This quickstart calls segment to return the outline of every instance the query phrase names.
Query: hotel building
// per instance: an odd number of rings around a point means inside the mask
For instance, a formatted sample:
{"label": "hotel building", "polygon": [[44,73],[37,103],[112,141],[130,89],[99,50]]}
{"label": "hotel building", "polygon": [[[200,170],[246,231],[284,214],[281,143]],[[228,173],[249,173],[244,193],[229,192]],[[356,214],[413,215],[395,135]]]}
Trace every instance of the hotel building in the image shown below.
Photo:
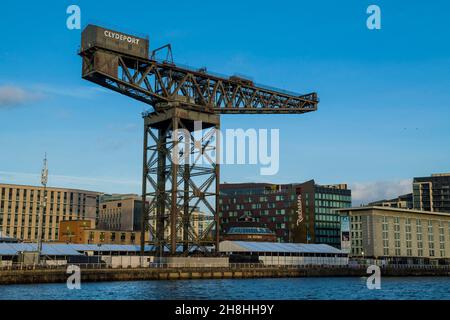
{"label": "hotel building", "polygon": [[240,223],[246,217],[250,218],[261,226],[275,232],[277,242],[316,243],[328,244],[340,248],[340,216],[333,209],[351,207],[351,193],[346,184],[330,185],[317,185],[313,179],[304,183],[279,185],[263,183],[222,184],[220,188],[219,212],[221,217],[221,235],[225,236],[231,227],[239,227]]}
{"label": "hotel building", "polygon": [[341,249],[348,253],[353,257],[366,258],[397,263],[410,264],[431,263],[450,264],[450,213],[445,213],[395,208],[370,206],[371,207],[358,207],[338,210],[341,216]]}

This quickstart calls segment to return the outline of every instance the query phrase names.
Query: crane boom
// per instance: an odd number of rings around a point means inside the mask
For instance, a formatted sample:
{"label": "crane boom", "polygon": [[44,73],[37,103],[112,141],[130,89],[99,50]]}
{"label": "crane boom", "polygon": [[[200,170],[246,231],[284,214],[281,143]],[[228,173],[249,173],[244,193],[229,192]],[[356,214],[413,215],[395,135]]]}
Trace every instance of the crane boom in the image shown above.
{"label": "crane boom", "polygon": [[151,105],[159,112],[159,103],[180,102],[187,108],[191,108],[198,111],[220,114],[299,114],[317,110],[318,98],[316,93],[299,95],[256,85],[250,80],[234,76],[227,78],[208,73],[203,69],[196,70],[179,66],[171,62],[164,62],[135,56],[120,52],[98,47],[92,47],[79,53],[83,59],[83,78],[115,91]]}

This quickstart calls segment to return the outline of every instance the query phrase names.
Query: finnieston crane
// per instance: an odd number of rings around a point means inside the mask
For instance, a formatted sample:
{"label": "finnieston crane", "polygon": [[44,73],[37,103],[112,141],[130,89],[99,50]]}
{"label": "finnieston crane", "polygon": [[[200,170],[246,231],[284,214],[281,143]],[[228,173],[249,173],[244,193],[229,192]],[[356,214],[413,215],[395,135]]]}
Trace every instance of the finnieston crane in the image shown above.
{"label": "finnieston crane", "polygon": [[[150,231],[150,241],[161,255],[167,250],[172,256],[180,252],[185,255],[194,250],[213,244],[218,252],[220,221],[218,209],[219,199],[219,160],[206,156],[218,150],[219,144],[217,133],[220,128],[220,114],[301,114],[317,110],[319,100],[316,93],[299,95],[281,90],[255,85],[251,80],[235,76],[225,77],[206,72],[206,68],[194,69],[177,65],[173,62],[170,44],[152,51],[149,57],[149,40],[93,25],[89,25],[82,31],[82,44],[79,54],[82,58],[82,78],[150,105],[152,110],[143,113],[144,124],[142,198],[141,255],[144,255],[145,233]],[[193,226],[200,218],[194,214],[200,205],[213,222],[197,233]],[[199,130],[195,125],[200,120],[202,124],[202,137],[197,143],[193,133]],[[179,138],[171,135],[179,129],[185,130],[192,136]],[[167,55],[165,60],[155,58],[157,54],[165,51]],[[190,157],[196,160],[189,162]],[[214,236],[212,230],[215,226]]]}

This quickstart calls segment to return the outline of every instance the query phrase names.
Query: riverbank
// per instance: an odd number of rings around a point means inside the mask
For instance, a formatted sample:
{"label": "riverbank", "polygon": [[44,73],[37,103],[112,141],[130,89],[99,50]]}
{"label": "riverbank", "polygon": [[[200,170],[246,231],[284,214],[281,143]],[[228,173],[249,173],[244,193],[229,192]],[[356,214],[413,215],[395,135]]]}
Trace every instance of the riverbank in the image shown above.
{"label": "riverbank", "polygon": [[[219,268],[163,268],[105,269],[80,269],[81,282],[128,281],[163,280],[211,279],[237,279],[260,278],[286,278],[309,277],[359,277],[368,276],[365,268],[336,267],[330,268],[317,268],[297,268],[293,269],[281,268],[251,268],[241,269]],[[59,283],[66,282],[69,275],[64,267],[55,269],[13,270],[0,270],[0,285],[15,284],[54,283]],[[450,276],[450,269],[430,268],[412,268],[386,267],[381,270],[382,276],[393,277],[432,276]]]}

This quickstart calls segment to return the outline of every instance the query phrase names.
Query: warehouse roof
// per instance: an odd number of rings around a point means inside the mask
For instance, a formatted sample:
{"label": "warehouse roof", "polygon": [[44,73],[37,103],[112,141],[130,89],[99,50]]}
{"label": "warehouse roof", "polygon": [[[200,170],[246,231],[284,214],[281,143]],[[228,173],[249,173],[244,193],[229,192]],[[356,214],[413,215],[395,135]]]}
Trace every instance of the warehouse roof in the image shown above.
{"label": "warehouse roof", "polygon": [[290,253],[316,253],[339,254],[343,253],[341,250],[325,244],[313,244],[291,243],[262,242],[237,241],[222,241],[219,245],[219,251],[224,252],[267,252]]}

